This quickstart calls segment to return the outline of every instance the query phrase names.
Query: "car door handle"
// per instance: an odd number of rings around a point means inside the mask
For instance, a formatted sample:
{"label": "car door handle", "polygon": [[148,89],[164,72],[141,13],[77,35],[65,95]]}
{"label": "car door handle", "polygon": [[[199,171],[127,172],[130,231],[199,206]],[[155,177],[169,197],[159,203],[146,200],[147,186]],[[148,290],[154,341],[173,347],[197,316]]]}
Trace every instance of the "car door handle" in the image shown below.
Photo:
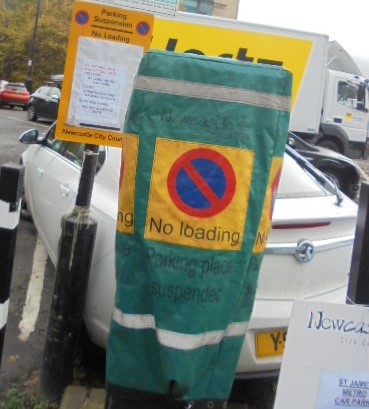
{"label": "car door handle", "polygon": [[70,193],[69,185],[67,184],[62,185],[64,184],[60,185],[60,191],[63,197],[68,197]]}
{"label": "car door handle", "polygon": [[42,168],[38,167],[37,168],[37,173],[39,177],[42,177],[44,172],[44,170]]}

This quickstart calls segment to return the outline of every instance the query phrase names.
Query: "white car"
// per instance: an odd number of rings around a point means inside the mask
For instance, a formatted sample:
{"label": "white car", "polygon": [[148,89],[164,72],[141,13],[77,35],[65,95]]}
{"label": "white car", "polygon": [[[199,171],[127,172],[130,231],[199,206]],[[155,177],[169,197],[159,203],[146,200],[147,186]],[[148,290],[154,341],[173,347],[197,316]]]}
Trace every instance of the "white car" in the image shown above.
{"label": "white car", "polygon": [[[344,303],[346,295],[356,223],[357,205],[338,191],[326,177],[291,149],[287,147],[279,189],[273,215],[273,226],[267,242],[266,253],[262,264],[254,308],[237,368],[237,378],[243,378],[276,374],[280,367],[293,299],[306,299],[330,302]],[[55,124],[41,137],[35,129],[25,132],[20,138],[21,142],[31,144],[22,155],[22,161],[25,166],[25,197],[35,225],[45,244],[52,262],[56,265],[58,244],[61,232],[61,217],[71,212],[75,203],[82,163],[84,146],[77,143],[61,141],[54,138]],[[106,348],[109,326],[113,307],[115,288],[115,240],[118,190],[121,152],[118,148],[100,147],[100,151],[91,204],[91,215],[99,221],[85,306],[84,318],[89,336],[96,345]]]}

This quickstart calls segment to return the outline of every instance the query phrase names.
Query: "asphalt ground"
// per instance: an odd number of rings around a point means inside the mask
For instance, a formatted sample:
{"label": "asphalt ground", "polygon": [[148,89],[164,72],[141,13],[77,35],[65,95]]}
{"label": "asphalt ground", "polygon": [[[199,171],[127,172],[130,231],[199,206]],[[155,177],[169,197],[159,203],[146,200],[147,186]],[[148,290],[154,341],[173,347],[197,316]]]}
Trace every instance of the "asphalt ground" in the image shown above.
{"label": "asphalt ground", "polygon": [[[37,372],[39,368],[41,354],[50,306],[48,297],[52,290],[54,269],[46,256],[42,256],[43,252],[38,245],[38,235],[33,223],[21,220],[18,226],[15,254],[13,266],[11,291],[0,373],[0,393],[8,390],[16,385],[33,385],[37,380]],[[36,128],[41,132],[45,132],[50,123],[41,121],[33,123],[28,120],[25,112],[17,108],[12,110],[4,106],[0,110],[0,165],[11,163],[19,163],[20,154],[28,147],[17,141],[21,133],[31,128]],[[40,264],[44,262],[43,269],[45,275],[42,280],[38,273]],[[37,293],[40,298],[39,303],[35,297]],[[30,283],[36,284],[32,289]]]}

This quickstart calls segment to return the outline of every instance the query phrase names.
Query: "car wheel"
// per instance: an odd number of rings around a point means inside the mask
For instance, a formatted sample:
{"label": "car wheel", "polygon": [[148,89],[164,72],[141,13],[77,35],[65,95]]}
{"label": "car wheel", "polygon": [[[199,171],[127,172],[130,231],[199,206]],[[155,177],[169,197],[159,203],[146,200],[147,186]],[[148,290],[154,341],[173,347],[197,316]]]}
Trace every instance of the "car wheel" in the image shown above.
{"label": "car wheel", "polygon": [[29,105],[27,111],[27,116],[28,120],[33,121],[37,120],[36,111],[34,105]]}
{"label": "car wheel", "polygon": [[14,109],[14,105],[10,105],[10,109],[13,110]]}
{"label": "car wheel", "polygon": [[340,173],[331,169],[321,169],[324,174],[337,185],[338,189],[348,196],[348,197],[352,198],[356,196],[356,194],[354,194],[353,190],[348,182],[347,178]]}
{"label": "car wheel", "polygon": [[21,205],[20,216],[23,220],[30,221],[32,221],[32,215],[28,207],[24,192],[24,190],[23,189],[22,196]]}
{"label": "car wheel", "polygon": [[233,384],[229,399],[229,401],[240,405],[246,404],[253,408],[273,409],[277,385],[277,378],[263,379],[235,380]]}
{"label": "car wheel", "polygon": [[346,192],[345,193],[350,199],[355,201],[357,199],[358,195],[358,189],[357,185],[349,185]]}

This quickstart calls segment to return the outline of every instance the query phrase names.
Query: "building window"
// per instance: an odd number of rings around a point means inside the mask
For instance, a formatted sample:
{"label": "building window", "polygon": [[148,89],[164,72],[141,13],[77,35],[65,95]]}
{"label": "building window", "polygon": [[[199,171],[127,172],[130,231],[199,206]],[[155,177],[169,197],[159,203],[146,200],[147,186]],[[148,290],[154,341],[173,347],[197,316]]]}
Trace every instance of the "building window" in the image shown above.
{"label": "building window", "polygon": [[179,10],[187,12],[200,14],[207,15],[212,15],[213,13],[213,0],[181,0],[179,3]]}

